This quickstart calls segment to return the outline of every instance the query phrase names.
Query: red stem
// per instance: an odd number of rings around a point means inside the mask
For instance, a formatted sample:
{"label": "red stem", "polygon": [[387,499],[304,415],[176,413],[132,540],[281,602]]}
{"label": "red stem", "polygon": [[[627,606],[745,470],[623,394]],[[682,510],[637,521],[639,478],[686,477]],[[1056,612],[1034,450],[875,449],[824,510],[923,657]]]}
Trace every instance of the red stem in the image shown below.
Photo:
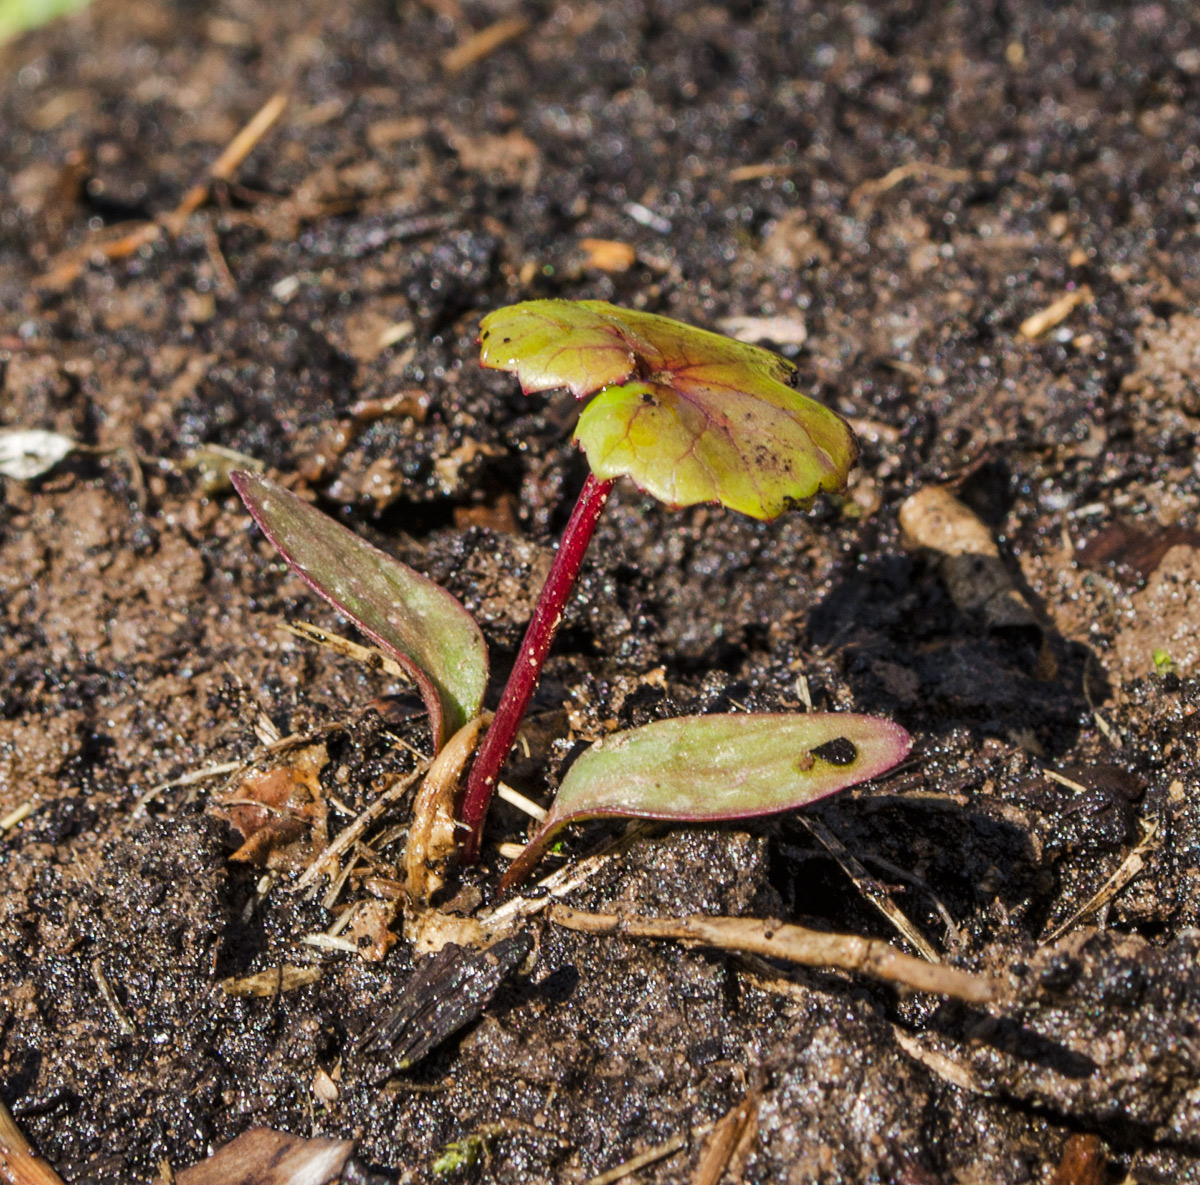
{"label": "red stem", "polygon": [[613,485],[613,480],[599,481],[590,472],[565,530],[493,720],[486,733],[472,767],[460,809],[461,824],[470,829],[459,855],[465,864],[477,859],[483,824],[502,767],[514,741],[536,686],[580,569],[584,555]]}

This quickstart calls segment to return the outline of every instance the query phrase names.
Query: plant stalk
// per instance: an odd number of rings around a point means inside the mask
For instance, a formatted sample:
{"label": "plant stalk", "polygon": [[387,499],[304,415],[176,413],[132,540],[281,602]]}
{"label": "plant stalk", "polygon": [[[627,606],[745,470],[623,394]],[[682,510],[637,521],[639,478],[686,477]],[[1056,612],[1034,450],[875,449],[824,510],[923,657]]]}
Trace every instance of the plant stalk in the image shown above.
{"label": "plant stalk", "polygon": [[484,820],[502,767],[514,741],[540,677],[548,653],[577,579],[584,555],[611,490],[614,480],[599,481],[590,472],[565,530],[493,720],[484,737],[468,778],[460,810],[460,823],[469,830],[459,853],[464,864],[477,860]]}

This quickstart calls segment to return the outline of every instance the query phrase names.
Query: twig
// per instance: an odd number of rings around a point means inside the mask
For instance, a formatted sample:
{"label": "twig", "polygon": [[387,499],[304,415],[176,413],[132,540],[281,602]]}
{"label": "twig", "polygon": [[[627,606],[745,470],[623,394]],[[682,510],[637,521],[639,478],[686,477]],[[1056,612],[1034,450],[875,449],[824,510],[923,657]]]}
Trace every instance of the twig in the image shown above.
{"label": "twig", "polygon": [[248,763],[238,761],[211,765],[159,784],[144,793],[136,802],[133,813],[135,818],[145,813],[146,806],[166,790],[190,785],[213,778],[233,773],[244,767],[248,767]]}
{"label": "twig", "polygon": [[996,989],[988,978],[939,964],[932,964],[902,953],[881,940],[820,932],[793,925],[779,924],[761,919],[694,915],[681,918],[640,918],[609,914],[591,914],[554,904],[547,915],[557,924],[581,932],[674,940],[746,952],[815,967],[835,967],[914,989],[980,1004],[996,1000]]}
{"label": "twig", "polygon": [[0,1180],[9,1185],[65,1185],[62,1178],[58,1176],[45,1160],[37,1156],[17,1125],[4,1103],[0,1100]]}
{"label": "twig", "polygon": [[1109,742],[1116,748],[1123,748],[1123,740],[1098,709],[1093,709],[1093,717],[1096,724],[1099,729]]}
{"label": "twig", "polygon": [[865,199],[877,196],[913,177],[933,177],[939,180],[957,183],[966,182],[972,178],[969,170],[951,168],[929,162],[913,161],[904,165],[896,167],[880,178],[861,183],[851,194],[849,200],[851,206],[857,206]]}
{"label": "twig", "polygon": [[125,1036],[136,1036],[137,1029],[122,1006],[111,986],[103,969],[102,960],[98,956],[91,961],[92,976],[103,999],[114,1019],[121,1034]]}
{"label": "twig", "polygon": [[26,800],[0,820],[0,834],[3,834],[15,827],[33,813],[34,805],[32,801]]}
{"label": "twig", "polygon": [[830,853],[862,894],[924,958],[931,963],[940,963],[941,959],[938,953],[894,902],[878,882],[823,823],[812,817],[801,814],[796,816],[799,820]]}
{"label": "twig", "polygon": [[214,181],[227,181],[282,113],[287,104],[287,96],[281,93],[273,96],[237,134],[213,164],[206,180],[190,189],[176,208],[155,221],[142,223],[121,231],[117,238],[93,240],[58,256],[51,270],[35,282],[38,288],[60,292],[72,283],[91,259],[97,256],[110,260],[127,257],[160,238],[164,232],[177,236],[190,216],[209,198]]}
{"label": "twig", "polygon": [[1043,770],[1044,777],[1078,793],[1087,793],[1087,787],[1052,770]]}
{"label": "twig", "polygon": [[544,821],[548,814],[547,810],[512,787],[502,782],[498,782],[496,796],[539,822]]}
{"label": "twig", "polygon": [[944,923],[950,943],[955,947],[962,945],[962,933],[947,907],[923,878],[917,874],[875,853],[867,853],[866,858],[886,872],[913,885],[926,894]]}
{"label": "twig", "polygon": [[1029,341],[1035,340],[1065,320],[1079,305],[1090,302],[1094,299],[1090,288],[1084,286],[1062,295],[1045,308],[1025,319],[1018,328],[1019,335]]}
{"label": "twig", "polygon": [[960,1089],[989,1097],[993,1093],[984,1087],[971,1067],[950,1057],[939,1051],[927,1048],[913,1035],[893,1024],[892,1028],[896,1042],[906,1053],[944,1081]]}
{"label": "twig", "polygon": [[687,1143],[687,1137],[679,1135],[617,1166],[590,1179],[584,1185],[611,1185],[654,1163],[669,1156],[685,1147]]}
{"label": "twig", "polygon": [[565,866],[537,883],[537,896],[514,896],[490,911],[485,911],[477,919],[489,933],[500,933],[524,919],[543,911],[556,899],[560,899],[587,882],[612,859],[626,849],[629,844],[652,829],[652,823],[635,823],[620,837],[607,843],[576,864]]}
{"label": "twig", "polygon": [[210,168],[208,178],[190,189],[173,212],[161,220],[171,234],[178,235],[189,217],[209,199],[214,181],[228,181],[258,143],[283,113],[288,101],[287,95],[281,92],[272,96],[234,137]]}

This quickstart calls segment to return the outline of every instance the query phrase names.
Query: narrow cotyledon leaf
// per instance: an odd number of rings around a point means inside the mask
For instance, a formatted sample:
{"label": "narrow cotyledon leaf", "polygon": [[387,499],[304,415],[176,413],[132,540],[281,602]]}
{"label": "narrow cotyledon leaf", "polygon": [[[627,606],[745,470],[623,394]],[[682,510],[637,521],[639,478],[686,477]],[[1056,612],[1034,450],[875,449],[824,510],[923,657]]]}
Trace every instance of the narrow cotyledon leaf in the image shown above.
{"label": "narrow cotyledon leaf", "polygon": [[583,753],[569,770],[538,833],[505,875],[505,886],[517,883],[527,875],[557,831],[568,823],[601,816],[704,822],[753,817],[797,808],[886,771],[907,756],[912,744],[909,734],[896,723],[877,717],[848,713],[740,713],[675,718],[608,736]]}
{"label": "narrow cotyledon leaf", "polygon": [[308,585],[391,655],[414,679],[428,710],[437,748],[480,712],[488,676],[487,646],[474,619],[453,596],[421,574],[373,546],[293,493],[257,474],[237,472],[230,479],[257,523],[287,563]]}

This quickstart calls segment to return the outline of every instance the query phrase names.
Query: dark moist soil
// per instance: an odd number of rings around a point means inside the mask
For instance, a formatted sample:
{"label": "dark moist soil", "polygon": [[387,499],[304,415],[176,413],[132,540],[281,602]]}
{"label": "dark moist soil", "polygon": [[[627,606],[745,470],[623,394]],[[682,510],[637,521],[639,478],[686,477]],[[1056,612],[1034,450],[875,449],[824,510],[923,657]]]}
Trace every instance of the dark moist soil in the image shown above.
{"label": "dark moist soil", "polygon": [[[0,484],[0,816],[31,808],[0,837],[0,1098],[68,1182],[150,1182],[164,1158],[179,1170],[253,1125],[358,1139],[361,1163],[407,1181],[428,1181],[446,1143],[484,1134],[490,1156],[457,1174],[475,1180],[580,1182],[674,1136],[688,1143],[638,1179],[690,1181],[707,1126],[759,1089],[757,1132],[739,1168],[744,1182],[1048,1182],[1070,1135],[1099,1136],[1109,1181],[1200,1181],[1200,713],[1200,480],[1194,458],[1200,422],[1200,31],[1190,3],[929,5],[589,3],[270,4],[231,0],[218,6],[108,3],[0,49],[0,427],[53,429],[88,447],[37,481]],[[569,439],[575,409],[566,397],[521,397],[511,377],[478,369],[474,339],[483,312],[520,298],[605,298],[714,328],[734,316],[781,316],[803,387],[853,420],[864,449],[850,497],[763,525],[711,507],[671,512],[620,483],[554,653],[512,782],[544,800],[586,739],[681,712],[796,708],[803,674],[816,707],[881,712],[913,731],[915,757],[891,778],[813,809],[949,960],[1001,976],[1009,1002],[989,1013],[835,974],[762,966],[720,953],[531,926],[535,949],[476,1020],[408,1072],[380,1076],[353,1048],[413,973],[412,953],[367,924],[357,955],[302,942],[391,884],[407,802],[367,834],[374,846],[331,908],[288,889],[327,827],[334,834],[415,758],[394,739],[429,747],[419,703],[404,687],[279,631],[281,618],[348,630],[285,571],[202,451],[213,444],[251,456],[362,533],[441,580],[479,615],[503,676],[584,468]],[[744,828],[669,828],[641,840],[571,897],[578,907],[766,916],[902,942],[808,830],[787,816]],[[1036,625],[1011,631],[957,606],[934,558],[905,549],[897,510],[913,490],[948,481],[993,531]],[[319,733],[313,834],[275,853],[275,874],[228,859],[238,840],[220,803],[245,792],[243,776],[161,784],[242,759],[293,768],[263,751],[271,737]],[[281,122],[183,230],[47,288],[43,278],[121,223],[168,213],[251,115],[277,90],[291,97]],[[492,841],[520,839],[523,818],[501,806],[462,905],[493,898],[502,866]],[[220,981],[286,965],[320,969],[320,980],[278,995],[231,997]],[[1047,941],[1126,861],[1152,826],[1139,871],[1096,916]],[[499,20],[521,16],[524,29],[455,73],[444,56]],[[1018,332],[1025,318],[1086,287],[1070,316],[1031,341]],[[586,238],[628,244],[632,266],[609,272]],[[621,829],[596,824],[567,840],[571,858]]]}

